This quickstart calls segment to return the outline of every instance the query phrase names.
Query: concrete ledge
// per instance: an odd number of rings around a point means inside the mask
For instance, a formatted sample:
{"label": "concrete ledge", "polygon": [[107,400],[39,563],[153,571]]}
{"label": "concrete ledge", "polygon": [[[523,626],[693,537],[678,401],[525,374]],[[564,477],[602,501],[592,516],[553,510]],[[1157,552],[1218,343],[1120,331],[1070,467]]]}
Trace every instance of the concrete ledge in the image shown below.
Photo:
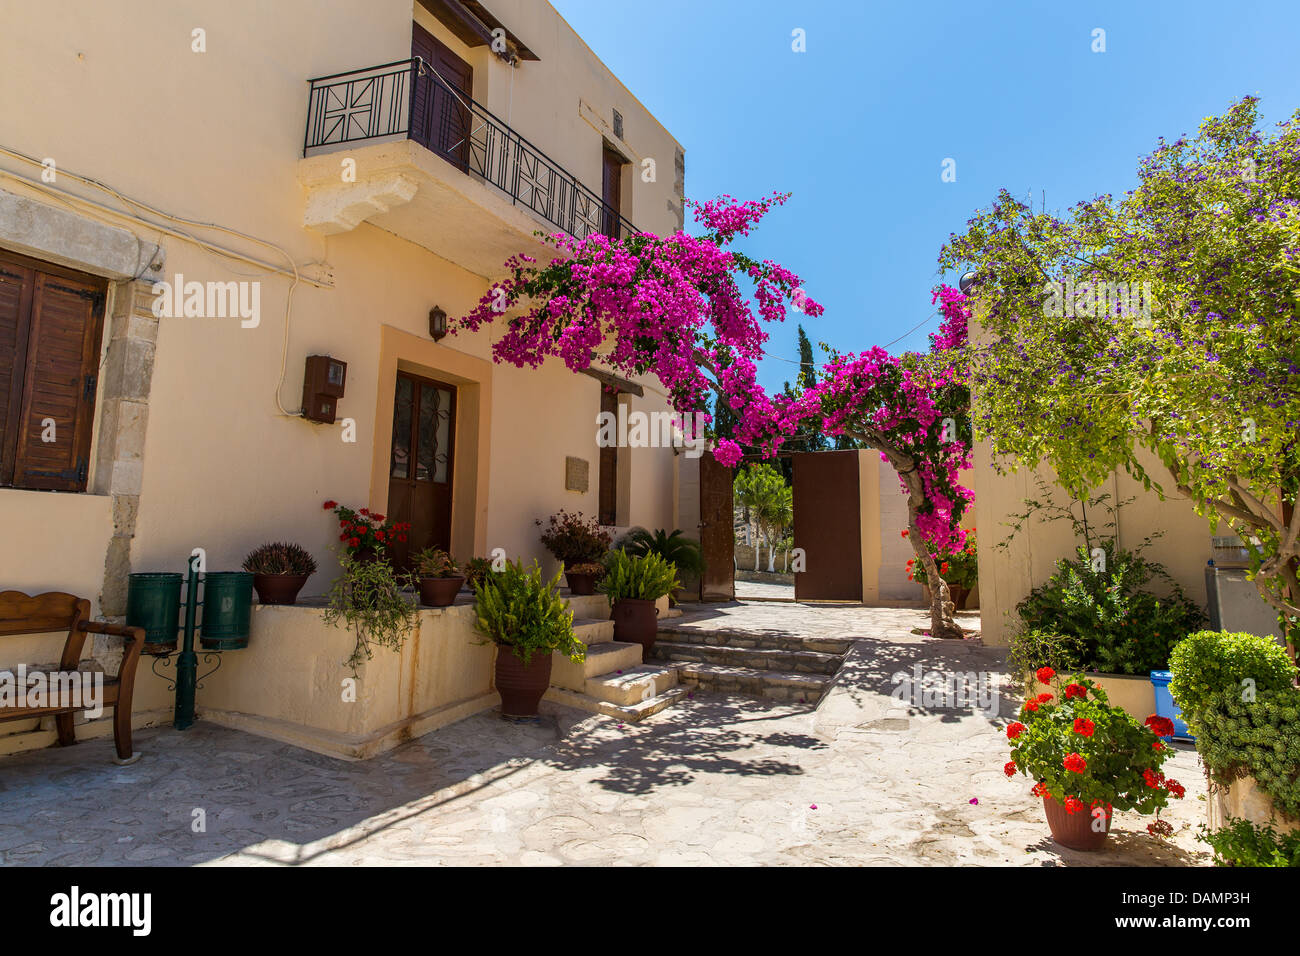
{"label": "concrete ledge", "polygon": [[0,243],[17,252],[97,275],[119,280],[132,278],[158,258],[159,250],[153,243],[143,244],[130,232],[37,200],[0,190]]}

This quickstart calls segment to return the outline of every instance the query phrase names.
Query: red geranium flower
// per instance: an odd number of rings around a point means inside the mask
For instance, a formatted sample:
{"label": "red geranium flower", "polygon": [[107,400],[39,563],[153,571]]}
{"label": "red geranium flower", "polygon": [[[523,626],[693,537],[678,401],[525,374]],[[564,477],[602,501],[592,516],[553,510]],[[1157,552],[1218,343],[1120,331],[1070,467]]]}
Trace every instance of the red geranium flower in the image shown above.
{"label": "red geranium flower", "polygon": [[1022,723],[1018,721],[1009,724],[1006,731],[1008,739],[1015,739],[1021,735],[1026,730],[1026,726]]}
{"label": "red geranium flower", "polygon": [[1085,700],[1087,691],[1085,687],[1076,683],[1070,683],[1065,690],[1065,696],[1067,700],[1076,697]]}
{"label": "red geranium flower", "polygon": [[1014,761],[1009,761],[1004,766],[1004,772],[1006,776],[1010,777],[1014,776],[1017,771],[1016,765]]}
{"label": "red geranium flower", "polygon": [[903,529],[901,532],[901,537],[906,538],[910,535],[908,529]]}
{"label": "red geranium flower", "polygon": [[1047,684],[1052,680],[1056,673],[1051,667],[1042,667],[1036,671],[1035,676],[1040,683]]}
{"label": "red geranium flower", "polygon": [[376,514],[371,516],[374,521],[382,523],[385,519],[385,516],[380,514]]}
{"label": "red geranium flower", "polygon": [[331,510],[338,507],[338,503],[332,500],[328,500],[324,502],[323,507],[324,510]]}
{"label": "red geranium flower", "polygon": [[1084,718],[1076,718],[1073,725],[1074,732],[1087,737],[1093,736],[1095,726],[1092,720]]}
{"label": "red geranium flower", "polygon": [[351,537],[348,542],[351,547],[358,547],[360,544],[360,539],[356,537]]}
{"label": "red geranium flower", "polygon": [[1171,824],[1163,820],[1157,820],[1147,826],[1147,831],[1153,835],[1162,836],[1170,836],[1174,832]]}
{"label": "red geranium flower", "polygon": [[1040,703],[1047,703],[1053,699],[1054,695],[1047,693],[1043,693],[1037,696],[1035,700]]}
{"label": "red geranium flower", "polygon": [[1143,777],[1148,787],[1157,788],[1161,786],[1164,780],[1164,775],[1149,768],[1143,769]]}
{"label": "red geranium flower", "polygon": [[1031,795],[1039,797],[1045,797],[1050,798],[1051,795],[1044,782],[1039,781],[1031,791]]}
{"label": "red geranium flower", "polygon": [[1035,699],[1027,701],[1024,705],[1024,710],[1028,712],[1036,712],[1039,708],[1039,702]]}
{"label": "red geranium flower", "polygon": [[1078,797],[1070,796],[1066,798],[1064,803],[1067,813],[1072,815],[1085,809],[1083,802]]}
{"label": "red geranium flower", "polygon": [[1159,737],[1172,737],[1174,733],[1174,725],[1170,719],[1153,714],[1146,719],[1145,724],[1148,727]]}
{"label": "red geranium flower", "polygon": [[1185,796],[1185,789],[1178,781],[1171,779],[1166,779],[1164,786],[1167,791],[1176,798],[1181,799]]}
{"label": "red geranium flower", "polygon": [[1084,758],[1076,752],[1072,752],[1064,758],[1063,765],[1065,769],[1077,773],[1081,773],[1087,768],[1087,764]]}

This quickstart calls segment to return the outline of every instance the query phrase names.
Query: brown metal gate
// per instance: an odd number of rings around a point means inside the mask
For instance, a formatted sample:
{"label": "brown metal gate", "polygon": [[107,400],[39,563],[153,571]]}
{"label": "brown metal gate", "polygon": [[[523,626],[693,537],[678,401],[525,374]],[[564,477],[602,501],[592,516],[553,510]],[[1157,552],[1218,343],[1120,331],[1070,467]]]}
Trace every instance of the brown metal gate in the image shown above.
{"label": "brown metal gate", "polygon": [[861,601],[863,596],[861,535],[860,456],[856,450],[829,452],[795,453],[793,457],[794,547],[804,552],[805,571],[795,574],[795,597],[797,601],[820,600]]}
{"label": "brown metal gate", "polygon": [[734,545],[733,470],[717,462],[711,452],[700,457],[700,537],[705,567],[700,583],[700,599],[704,601],[729,601],[734,599]]}

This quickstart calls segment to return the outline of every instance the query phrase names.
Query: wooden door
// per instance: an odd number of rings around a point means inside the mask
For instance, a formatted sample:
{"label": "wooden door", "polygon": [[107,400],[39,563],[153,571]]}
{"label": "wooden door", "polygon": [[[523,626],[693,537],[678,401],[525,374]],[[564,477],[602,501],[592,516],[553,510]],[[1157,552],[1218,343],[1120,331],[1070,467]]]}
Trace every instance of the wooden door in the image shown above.
{"label": "wooden door", "polygon": [[616,239],[620,238],[621,196],[621,185],[623,158],[609,149],[604,149],[603,156],[602,189],[603,211],[603,231],[605,235]]}
{"label": "wooden door", "polygon": [[450,551],[456,391],[454,386],[399,371],[396,382],[391,450],[388,513],[391,520],[409,522],[412,526],[407,542],[394,544],[390,552],[396,567],[408,567],[412,555],[428,546]]}
{"label": "wooden door", "polygon": [[795,574],[795,600],[827,600],[862,601],[862,583],[861,510],[858,450],[832,452],[796,453],[793,457],[794,546],[804,550],[806,571]]}
{"label": "wooden door", "polygon": [[[412,23],[412,56],[423,58],[427,72],[416,77],[411,138],[463,170],[468,170],[472,115],[470,104],[473,87],[473,72],[471,67],[420,25]],[[433,75],[428,70],[436,71],[438,78]]]}
{"label": "wooden door", "polygon": [[719,463],[711,452],[700,457],[700,539],[705,565],[700,584],[700,598],[705,601],[729,601],[734,599],[734,543],[733,469]]}

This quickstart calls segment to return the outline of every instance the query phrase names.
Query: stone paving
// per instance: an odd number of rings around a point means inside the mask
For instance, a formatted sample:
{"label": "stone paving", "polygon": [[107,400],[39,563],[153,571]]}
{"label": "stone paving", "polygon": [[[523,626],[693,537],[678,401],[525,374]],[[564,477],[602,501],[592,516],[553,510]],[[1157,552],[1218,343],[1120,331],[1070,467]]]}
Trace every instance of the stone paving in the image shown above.
{"label": "stone paving", "polygon": [[[143,759],[128,768],[112,765],[109,739],[0,759],[0,864],[267,865],[292,864],[717,865],[882,864],[905,865],[1207,865],[1210,859],[1193,834],[1204,813],[1204,783],[1194,750],[1183,745],[1167,769],[1187,786],[1187,798],[1166,815],[1177,831],[1169,842],[1145,834],[1146,818],[1121,813],[1105,850],[1087,855],[1055,846],[1024,778],[1006,779],[1004,726],[1014,705],[1007,695],[997,715],[970,708],[905,708],[890,698],[891,674],[921,664],[925,670],[999,671],[1003,657],[974,640],[947,643],[911,635],[927,621],[920,610],[739,604],[687,609],[678,626],[857,639],[835,687],[819,709],[701,693],[634,726],[544,703],[539,723],[516,726],[485,712],[365,762],[346,762],[201,722],[184,734],[167,729],[138,732]],[[978,614],[967,614],[963,626],[978,627]]]}

